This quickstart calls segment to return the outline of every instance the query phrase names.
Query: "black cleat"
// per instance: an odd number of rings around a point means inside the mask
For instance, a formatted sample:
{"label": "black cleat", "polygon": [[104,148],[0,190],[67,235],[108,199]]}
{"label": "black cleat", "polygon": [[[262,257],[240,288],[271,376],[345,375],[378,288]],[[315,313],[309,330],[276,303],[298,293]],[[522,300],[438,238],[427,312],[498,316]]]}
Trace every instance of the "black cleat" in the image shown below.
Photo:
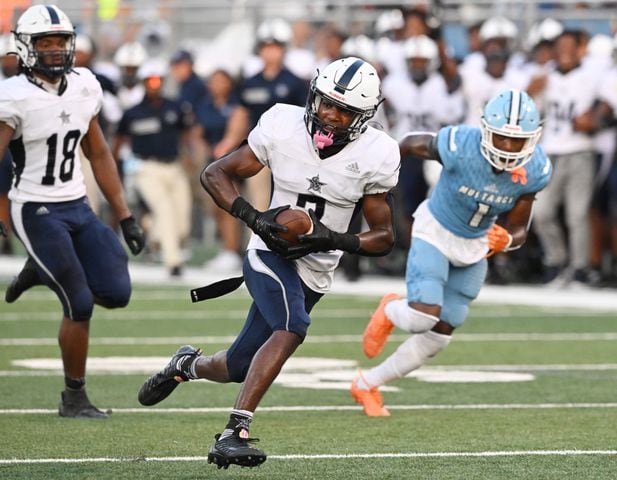
{"label": "black cleat", "polygon": [[59,415],[62,417],[88,419],[104,419],[109,418],[110,411],[104,412],[92,405],[87,396],[86,392],[83,390],[66,390],[61,393],[61,400],[59,404]]}
{"label": "black cleat", "polygon": [[29,256],[24,266],[17,276],[13,278],[12,282],[8,286],[5,293],[5,301],[8,303],[12,303],[16,301],[23,292],[34,286],[43,284],[39,276],[36,266],[35,261]]}
{"label": "black cleat", "polygon": [[242,439],[238,435],[233,434],[220,440],[220,434],[216,434],[214,438],[215,442],[208,454],[208,463],[215,463],[219,469],[223,468],[226,469],[232,464],[238,465],[244,467],[255,467],[265,462],[267,457],[264,451],[252,447],[250,444],[260,440],[253,438]]}
{"label": "black cleat", "polygon": [[202,350],[193,347],[188,344],[179,348],[168,364],[159,372],[151,376],[141,387],[138,394],[138,399],[141,404],[145,406],[151,406],[156,404],[165,399],[180,383],[175,377],[180,377],[184,382],[189,380],[188,372],[186,370],[195,358],[201,356]]}

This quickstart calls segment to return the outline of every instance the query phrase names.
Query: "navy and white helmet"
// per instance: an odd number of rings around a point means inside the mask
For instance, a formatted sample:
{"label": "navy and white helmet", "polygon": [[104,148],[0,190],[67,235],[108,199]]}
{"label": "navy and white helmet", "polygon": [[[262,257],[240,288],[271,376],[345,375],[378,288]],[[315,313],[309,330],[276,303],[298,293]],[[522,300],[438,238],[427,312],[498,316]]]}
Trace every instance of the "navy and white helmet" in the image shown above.
{"label": "navy and white helmet", "polygon": [[[65,13],[54,5],[35,5],[27,9],[19,18],[14,33],[17,53],[23,65],[27,72],[35,71],[53,78],[57,78],[68,72],[73,68],[75,48],[75,33],[72,23]],[[38,38],[51,35],[63,35],[67,37],[67,46],[65,50],[56,52],[47,52],[43,55],[38,53],[35,48],[35,44]],[[51,56],[63,55],[63,63],[46,62]]]}
{"label": "navy and white helmet", "polygon": [[[367,62],[355,57],[347,57],[331,63],[314,77],[311,83],[304,118],[308,132],[312,136],[319,131],[329,136],[333,142],[328,145],[342,145],[357,139],[360,134],[366,130],[368,121],[374,116],[381,101],[380,80],[377,72],[373,66]],[[334,127],[323,122],[319,118],[317,113],[321,103],[324,98],[338,107],[353,113],[353,119],[347,128]]]}
{"label": "navy and white helmet", "polygon": [[[534,101],[523,91],[512,89],[503,92],[494,97],[486,104],[481,121],[481,152],[485,159],[494,167],[500,170],[511,171],[521,167],[531,160],[534,150],[542,131],[540,116]],[[519,152],[508,152],[495,147],[493,140],[495,134],[508,137],[527,139]]]}

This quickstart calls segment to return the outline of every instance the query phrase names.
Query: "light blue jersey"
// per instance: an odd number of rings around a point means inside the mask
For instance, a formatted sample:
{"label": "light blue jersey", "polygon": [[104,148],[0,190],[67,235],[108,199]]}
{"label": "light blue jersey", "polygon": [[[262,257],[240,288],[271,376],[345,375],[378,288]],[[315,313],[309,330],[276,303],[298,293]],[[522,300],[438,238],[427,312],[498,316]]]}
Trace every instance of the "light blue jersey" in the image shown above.
{"label": "light blue jersey", "polygon": [[552,169],[550,161],[540,146],[536,146],[532,159],[520,169],[513,172],[497,172],[482,155],[480,150],[481,136],[480,129],[463,125],[443,127],[438,133],[437,143],[443,169],[439,179],[430,197],[428,206],[432,214],[442,226],[456,235],[466,238],[477,238],[485,235],[500,214],[511,210],[520,196],[537,192],[545,187],[551,177]]}

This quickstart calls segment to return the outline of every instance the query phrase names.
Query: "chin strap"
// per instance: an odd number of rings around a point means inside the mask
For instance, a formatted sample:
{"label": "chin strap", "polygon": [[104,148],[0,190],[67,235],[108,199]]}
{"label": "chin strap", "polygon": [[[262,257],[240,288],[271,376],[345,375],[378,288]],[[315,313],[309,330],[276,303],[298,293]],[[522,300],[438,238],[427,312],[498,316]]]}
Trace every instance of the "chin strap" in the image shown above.
{"label": "chin strap", "polygon": [[320,150],[330,146],[334,143],[333,136],[334,136],[332,132],[326,133],[320,130],[313,133],[313,142],[316,148]]}

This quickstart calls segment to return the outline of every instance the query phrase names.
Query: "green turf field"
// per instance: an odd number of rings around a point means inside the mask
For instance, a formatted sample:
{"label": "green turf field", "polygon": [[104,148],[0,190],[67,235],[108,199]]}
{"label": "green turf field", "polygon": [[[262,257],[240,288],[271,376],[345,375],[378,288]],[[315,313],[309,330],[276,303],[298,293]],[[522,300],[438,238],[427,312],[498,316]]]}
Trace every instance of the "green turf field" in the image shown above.
{"label": "green turf field", "polygon": [[[249,300],[242,292],[199,304],[190,304],[186,288],[136,287],[130,307],[119,311],[96,310],[91,329],[88,393],[96,406],[115,410],[108,421],[71,420],[57,417],[56,409],[62,382],[56,338],[59,321],[59,304],[47,290],[37,287],[13,305],[0,304],[0,479],[192,479],[201,478],[308,479],[617,479],[617,314],[560,309],[475,305],[467,322],[444,352],[414,376],[400,381],[383,393],[391,418],[367,418],[351,400],[347,387],[357,368],[376,364],[362,356],[361,334],[378,297],[328,296],[316,307],[309,336],[265,398],[252,426],[251,435],[262,438],[258,445],[270,455],[260,468],[219,470],[205,461],[213,435],[222,430],[239,386],[196,382],[183,385],[169,398],[154,408],[140,407],[135,396],[145,377],[162,367],[180,344],[192,343],[209,353],[225,347],[241,326]],[[396,335],[385,353],[391,353],[404,336]]]}

